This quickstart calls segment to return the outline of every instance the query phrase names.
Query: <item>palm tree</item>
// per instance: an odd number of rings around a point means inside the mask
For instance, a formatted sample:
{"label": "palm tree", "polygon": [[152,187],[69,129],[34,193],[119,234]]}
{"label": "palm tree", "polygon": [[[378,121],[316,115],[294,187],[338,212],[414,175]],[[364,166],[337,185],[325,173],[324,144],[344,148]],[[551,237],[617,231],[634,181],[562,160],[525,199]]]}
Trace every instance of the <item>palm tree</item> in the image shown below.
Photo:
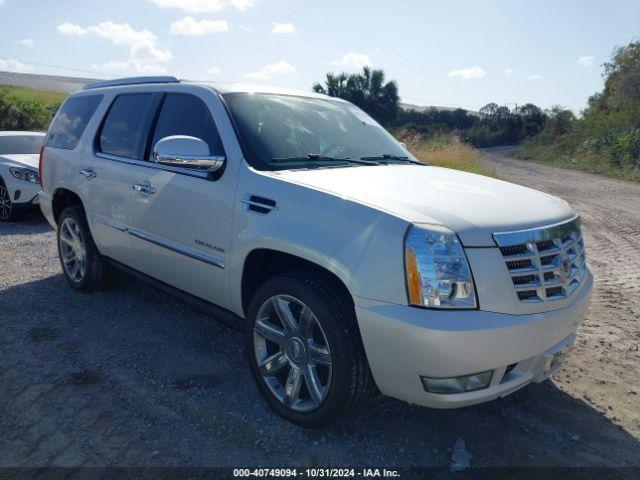
{"label": "palm tree", "polygon": [[336,74],[327,72],[324,84],[316,83],[312,86],[314,91],[332,96],[340,97],[357,105],[381,123],[387,123],[393,120],[397,113],[399,98],[397,85],[395,81],[385,82],[385,75],[383,70],[373,70],[368,67],[364,67],[362,73],[351,74],[343,73]]}

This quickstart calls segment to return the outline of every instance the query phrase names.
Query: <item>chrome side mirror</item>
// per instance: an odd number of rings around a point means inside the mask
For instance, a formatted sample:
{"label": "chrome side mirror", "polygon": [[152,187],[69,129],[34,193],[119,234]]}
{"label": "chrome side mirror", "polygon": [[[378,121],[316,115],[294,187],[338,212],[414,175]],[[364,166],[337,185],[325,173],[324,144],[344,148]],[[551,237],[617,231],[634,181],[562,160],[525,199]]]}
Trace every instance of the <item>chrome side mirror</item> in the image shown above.
{"label": "chrome side mirror", "polygon": [[220,169],[223,165],[225,161],[225,156],[211,156],[208,144],[199,138],[188,136],[178,135],[165,137],[158,141],[153,149],[153,161],[159,164],[172,167],[177,167],[206,172],[214,172]]}

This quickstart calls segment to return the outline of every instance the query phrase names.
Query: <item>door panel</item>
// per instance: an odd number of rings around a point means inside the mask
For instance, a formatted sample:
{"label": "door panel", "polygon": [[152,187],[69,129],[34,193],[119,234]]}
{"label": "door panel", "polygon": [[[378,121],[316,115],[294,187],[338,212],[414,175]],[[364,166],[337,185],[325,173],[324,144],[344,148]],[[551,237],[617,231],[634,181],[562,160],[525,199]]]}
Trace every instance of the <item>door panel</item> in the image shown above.
{"label": "door panel", "polygon": [[132,267],[177,288],[224,307],[228,308],[228,288],[226,280],[226,262],[230,245],[231,211],[229,202],[234,192],[223,185],[203,179],[166,171],[137,166],[132,166],[134,182],[151,186],[156,192],[152,194],[133,191],[131,204],[133,216],[131,228]]}
{"label": "door panel", "polygon": [[81,181],[88,217],[95,243],[102,254],[123,263],[128,263],[130,258],[130,238],[125,228],[130,222],[129,205],[131,198],[131,180],[127,165],[119,162],[99,157],[95,154],[91,154],[83,156],[82,170],[86,175]]}
{"label": "door panel", "polygon": [[[132,254],[131,265],[138,270],[179,289],[226,308],[230,308],[226,269],[226,265],[231,239],[232,204],[236,182],[226,176],[216,181],[191,174],[186,169],[182,174],[167,170],[149,161],[148,166],[136,165],[131,167],[132,184],[131,219],[131,242]],[[224,155],[222,144],[208,106],[196,95],[169,92],[164,99],[156,123],[155,131],[150,135],[153,140],[147,147],[150,159],[154,141],[173,135],[186,135],[200,138],[208,144],[211,155]]]}
{"label": "door panel", "polygon": [[144,151],[144,140],[150,127],[151,118],[159,100],[159,95],[152,93],[125,93],[115,97],[108,110],[98,133],[95,144],[87,147],[79,174],[84,178],[83,184],[84,194],[90,225],[99,251],[104,255],[126,264],[130,264],[131,254],[130,236],[127,230],[131,222],[130,204],[132,193],[132,184],[130,166],[127,162],[140,161]]}

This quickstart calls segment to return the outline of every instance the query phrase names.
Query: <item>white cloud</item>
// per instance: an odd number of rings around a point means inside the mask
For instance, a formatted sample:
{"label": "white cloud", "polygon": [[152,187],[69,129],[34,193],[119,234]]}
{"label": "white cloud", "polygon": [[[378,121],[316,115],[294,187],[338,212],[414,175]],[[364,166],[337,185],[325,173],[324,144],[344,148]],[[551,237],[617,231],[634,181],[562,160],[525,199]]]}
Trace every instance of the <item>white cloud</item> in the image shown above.
{"label": "white cloud", "polygon": [[296,31],[295,26],[291,23],[280,23],[274,22],[273,24],[272,33],[285,34],[290,34],[295,32]]}
{"label": "white cloud", "polygon": [[189,16],[171,23],[170,28],[171,33],[176,35],[195,36],[199,36],[211,33],[215,33],[224,32],[229,30],[229,23],[225,20],[206,20],[198,21]]}
{"label": "white cloud", "polygon": [[527,78],[530,80],[538,80],[542,79],[542,75],[538,74],[532,74],[534,75],[529,75]]}
{"label": "white cloud", "polygon": [[243,11],[251,7],[256,4],[259,0],[230,0],[228,1],[229,5],[230,5],[238,10]]}
{"label": "white cloud", "polygon": [[123,73],[129,71],[132,67],[130,63],[126,61],[112,61],[101,64],[94,64],[90,66],[91,70],[108,73]]}
{"label": "white cloud", "polygon": [[217,75],[221,74],[222,71],[220,67],[215,66],[207,70],[207,73],[213,75]]}
{"label": "white cloud", "polygon": [[0,70],[18,72],[28,72],[33,71],[33,66],[24,63],[17,60],[9,59],[0,59]]}
{"label": "white cloud", "polygon": [[265,80],[269,79],[272,75],[282,75],[290,73],[295,72],[295,68],[285,60],[281,60],[273,64],[268,65],[264,67],[258,71],[245,74],[245,77],[254,79]]}
{"label": "white cloud", "polygon": [[503,70],[504,74],[509,75],[513,75],[515,72],[514,68],[508,67]]}
{"label": "white cloud", "polygon": [[153,74],[166,73],[166,69],[162,66],[157,64],[142,64],[130,61],[111,61],[101,64],[95,64],[90,66],[90,69],[97,72],[113,74],[140,74],[138,73]]}
{"label": "white cloud", "polygon": [[107,21],[96,25],[85,27],[75,24],[65,23],[57,27],[58,32],[68,35],[82,36],[90,33],[110,41],[116,45],[124,45],[129,47],[129,59],[125,61],[113,61],[102,64],[92,65],[92,70],[107,72],[116,72],[129,71],[141,73],[158,73],[166,71],[158,62],[167,62],[172,58],[172,54],[169,50],[165,50],[158,47],[158,38],[150,30],[136,30],[127,23],[118,24],[111,21]]}
{"label": "white cloud", "polygon": [[478,65],[467,68],[453,70],[449,72],[448,76],[458,77],[464,79],[472,79],[481,78],[486,76],[486,71]]}
{"label": "white cloud", "polygon": [[157,61],[164,62],[170,60],[172,57],[171,51],[159,49],[157,45],[157,38],[153,33],[148,30],[134,30],[128,23],[118,24],[111,21],[106,21],[94,26],[87,27],[87,30],[99,36],[107,39],[117,45],[125,45],[130,47],[130,52],[131,60],[144,63]]}
{"label": "white cloud", "polygon": [[582,66],[587,67],[588,67],[592,66],[595,59],[595,57],[589,55],[585,55],[578,58],[577,63]]}
{"label": "white cloud", "polygon": [[353,52],[349,52],[340,59],[327,62],[331,65],[345,67],[361,68],[365,66],[371,66],[372,62],[369,56],[365,54],[357,53]]}
{"label": "white cloud", "polygon": [[238,28],[245,31],[252,31],[252,28],[250,26],[244,25],[239,25]]}
{"label": "white cloud", "polygon": [[14,42],[14,44],[24,46],[30,48],[34,47],[35,44],[33,40],[29,38],[25,38],[25,39],[18,40]]}
{"label": "white cloud", "polygon": [[150,1],[162,8],[177,8],[189,13],[207,13],[218,12],[226,7],[232,7],[238,10],[243,11],[253,6],[258,0],[152,0]]}
{"label": "white cloud", "polygon": [[57,26],[57,31],[62,34],[66,35],[82,37],[88,33],[86,29],[82,28],[79,24],[65,23],[62,24]]}

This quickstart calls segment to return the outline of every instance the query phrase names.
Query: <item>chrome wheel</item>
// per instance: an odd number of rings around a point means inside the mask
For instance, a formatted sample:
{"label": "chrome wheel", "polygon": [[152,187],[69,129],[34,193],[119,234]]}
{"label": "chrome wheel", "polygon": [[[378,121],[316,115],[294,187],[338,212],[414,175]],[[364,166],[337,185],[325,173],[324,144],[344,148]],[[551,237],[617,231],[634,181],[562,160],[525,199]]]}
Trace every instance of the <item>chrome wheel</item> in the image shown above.
{"label": "chrome wheel", "polygon": [[86,267],[86,249],[84,240],[79,226],[73,218],[67,217],[64,220],[60,228],[59,241],[60,254],[63,266],[69,278],[76,283],[80,283],[84,278]]}
{"label": "chrome wheel", "polygon": [[0,218],[4,219],[8,219],[11,215],[12,203],[10,199],[9,193],[5,186],[0,185]]}
{"label": "chrome wheel", "polygon": [[285,295],[277,295],[268,299],[260,308],[256,317],[253,336],[254,353],[261,376],[271,392],[281,403],[295,411],[307,412],[318,408],[326,397],[330,387],[332,370],[332,357],[327,338],[318,320],[309,307],[296,298]]}

